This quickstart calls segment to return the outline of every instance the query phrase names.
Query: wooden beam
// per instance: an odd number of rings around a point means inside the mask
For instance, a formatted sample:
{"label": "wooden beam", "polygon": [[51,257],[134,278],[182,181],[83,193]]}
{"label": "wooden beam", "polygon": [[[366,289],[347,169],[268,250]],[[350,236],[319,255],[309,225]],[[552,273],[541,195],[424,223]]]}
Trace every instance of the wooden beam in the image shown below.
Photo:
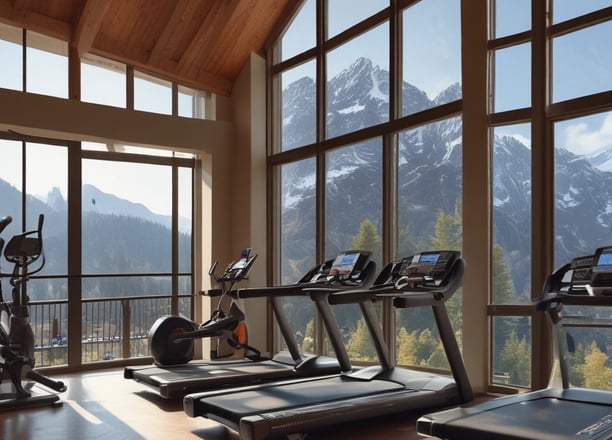
{"label": "wooden beam", "polygon": [[[200,68],[205,63],[198,63],[194,66],[196,60],[206,58],[206,54],[210,53],[220,40],[223,30],[234,13],[239,4],[239,0],[231,0],[222,2],[216,2],[203,21],[196,34],[180,59],[178,68],[178,72],[183,73],[189,76],[196,76],[201,69]],[[191,72],[192,68],[196,68],[196,72]]]}
{"label": "wooden beam", "polygon": [[176,31],[185,21],[185,17],[191,15],[189,12],[190,8],[191,0],[178,0],[178,1],[167,23],[151,51],[147,63],[153,65],[158,64],[161,60],[163,56],[163,52],[171,38]]}
{"label": "wooden beam", "polygon": [[76,25],[74,31],[70,44],[72,47],[76,48],[76,52],[79,58],[89,51],[98,32],[103,19],[111,4],[111,0],[87,0],[84,5],[82,12]]}

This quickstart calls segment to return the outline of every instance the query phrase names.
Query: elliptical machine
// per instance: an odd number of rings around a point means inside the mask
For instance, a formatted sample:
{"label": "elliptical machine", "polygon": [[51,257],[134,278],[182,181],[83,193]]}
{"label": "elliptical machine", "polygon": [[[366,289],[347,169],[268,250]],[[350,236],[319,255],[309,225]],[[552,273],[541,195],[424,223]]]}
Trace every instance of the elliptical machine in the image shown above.
{"label": "elliptical machine", "polygon": [[[244,349],[246,358],[256,360],[261,359],[261,353],[256,349],[248,345],[248,335],[244,314],[236,302],[229,294],[237,283],[247,278],[249,272],[258,254],[251,255],[251,248],[246,248],[241,253],[241,258],[229,264],[221,276],[217,276],[215,272],[218,262],[214,263],[209,271],[209,275],[221,288],[219,301],[209,320],[200,324],[182,316],[168,315],[158,318],[149,331],[148,336],[150,352],[158,366],[168,366],[185,364],[192,360],[194,355],[194,340],[203,338],[218,337],[216,355],[222,358],[221,351],[224,344],[230,345],[229,356],[236,350]],[[223,309],[223,302],[227,300],[231,301],[226,313]]]}
{"label": "elliptical machine", "polygon": [[[12,302],[5,301],[2,295],[1,283],[0,285],[0,387],[6,377],[11,380],[9,393],[2,388],[0,395],[0,409],[54,403],[60,398],[56,393],[50,393],[34,388],[34,381],[58,392],[63,392],[67,389],[63,382],[53,380],[35,371],[34,344],[34,337],[29,318],[29,298],[27,294],[27,282],[31,276],[41,271],[45,263],[43,250],[42,229],[44,217],[41,213],[39,217],[37,229],[16,235],[11,238],[4,249],[4,258],[14,265],[12,273],[0,273],[0,278],[7,276],[12,287]],[[9,215],[0,219],[0,232],[13,221]],[[4,246],[4,240],[0,238],[0,255]],[[31,269],[33,263],[36,263],[35,268]]]}

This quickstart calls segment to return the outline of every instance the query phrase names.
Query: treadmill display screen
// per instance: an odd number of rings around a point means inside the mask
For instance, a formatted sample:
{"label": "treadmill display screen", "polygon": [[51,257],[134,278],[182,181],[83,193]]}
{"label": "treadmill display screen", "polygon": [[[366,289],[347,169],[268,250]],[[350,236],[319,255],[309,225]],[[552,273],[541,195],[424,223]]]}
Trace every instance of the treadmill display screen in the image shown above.
{"label": "treadmill display screen", "polygon": [[419,263],[422,264],[427,264],[427,263],[435,265],[439,259],[440,255],[439,253],[428,253],[426,254],[422,254],[419,259]]}
{"label": "treadmill display screen", "polygon": [[334,261],[330,270],[330,274],[335,274],[340,280],[344,280],[348,279],[354,270],[357,263],[361,254],[358,251],[353,253],[344,253],[339,255]]}
{"label": "treadmill display screen", "polygon": [[454,262],[459,256],[459,252],[453,251],[434,251],[430,252],[425,252],[403,259],[401,265],[399,272],[399,276],[405,276],[411,279],[427,281],[438,280],[442,280],[446,275]]}
{"label": "treadmill display screen", "polygon": [[597,266],[608,266],[612,265],[612,249],[605,249],[600,255],[597,261]]}

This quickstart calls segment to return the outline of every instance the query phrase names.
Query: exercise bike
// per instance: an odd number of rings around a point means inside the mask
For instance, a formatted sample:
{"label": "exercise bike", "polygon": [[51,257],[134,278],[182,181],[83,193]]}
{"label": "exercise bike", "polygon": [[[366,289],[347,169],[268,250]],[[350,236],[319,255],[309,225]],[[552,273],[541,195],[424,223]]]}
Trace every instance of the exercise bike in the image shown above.
{"label": "exercise bike", "polygon": [[[218,262],[214,263],[208,272],[211,277],[220,287],[220,297],[216,308],[208,321],[200,324],[182,316],[168,315],[159,318],[153,325],[148,334],[149,350],[156,364],[160,366],[168,366],[186,364],[194,358],[194,339],[217,337],[217,344],[216,357],[224,357],[222,350],[229,356],[236,350],[245,349],[245,358],[256,360],[261,359],[261,353],[256,349],[248,345],[248,334],[244,314],[236,302],[229,294],[237,283],[247,278],[249,272],[258,254],[251,255],[251,249],[247,248],[242,251],[239,259],[229,264],[221,276],[217,276],[215,272]],[[224,313],[223,302],[230,301],[230,305]],[[224,344],[228,345],[230,349],[223,350]]]}
{"label": "exercise bike", "polygon": [[[57,392],[63,392],[67,390],[63,382],[53,380],[35,371],[34,344],[34,335],[29,318],[29,298],[27,294],[27,282],[31,276],[41,271],[45,263],[43,250],[42,229],[44,217],[41,213],[38,222],[38,229],[13,236],[6,245],[4,256],[7,261],[13,264],[13,273],[3,273],[0,269],[0,279],[7,276],[12,287],[12,301],[4,301],[0,282],[0,388],[0,409],[55,403],[60,398],[57,394],[34,388],[36,382]],[[0,234],[12,220],[9,215],[0,219]],[[4,379],[10,379],[9,390],[5,393]],[[0,238],[0,255],[4,246],[4,240]]]}

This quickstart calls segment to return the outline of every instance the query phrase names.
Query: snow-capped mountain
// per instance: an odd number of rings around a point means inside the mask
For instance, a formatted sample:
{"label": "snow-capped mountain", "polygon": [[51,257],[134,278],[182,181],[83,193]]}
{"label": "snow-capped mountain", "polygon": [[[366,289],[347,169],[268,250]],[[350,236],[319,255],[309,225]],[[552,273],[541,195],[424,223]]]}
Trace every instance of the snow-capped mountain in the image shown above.
{"label": "snow-capped mountain", "polygon": [[[419,243],[427,243],[434,234],[433,226],[440,211],[453,213],[462,190],[462,137],[460,116],[399,133],[398,212],[400,227],[406,228],[412,239]],[[576,155],[562,148],[557,148],[555,160],[555,185],[557,204],[555,212],[557,261],[567,262],[574,257],[575,249],[593,250],[609,241],[612,222],[612,149],[591,158]],[[375,139],[364,143],[329,152],[326,158],[326,218],[327,254],[349,247],[362,219],[368,217],[381,230],[382,162],[381,140]],[[507,136],[496,136],[493,141],[494,151],[493,199],[494,238],[504,249],[517,294],[529,289],[530,243],[523,238],[530,227],[531,199],[531,153],[528,147],[515,138]],[[333,137],[386,121],[389,117],[389,74],[362,57],[330,81],[327,87],[327,137]],[[282,167],[282,193],[283,257],[298,261],[306,254],[313,254],[315,230],[315,160],[309,159]],[[283,145],[289,148],[314,142],[315,110],[315,85],[311,78],[303,78],[287,86],[283,93]],[[461,86],[455,83],[430,100],[424,92],[405,82],[403,86],[403,113],[408,114],[461,98]]]}

